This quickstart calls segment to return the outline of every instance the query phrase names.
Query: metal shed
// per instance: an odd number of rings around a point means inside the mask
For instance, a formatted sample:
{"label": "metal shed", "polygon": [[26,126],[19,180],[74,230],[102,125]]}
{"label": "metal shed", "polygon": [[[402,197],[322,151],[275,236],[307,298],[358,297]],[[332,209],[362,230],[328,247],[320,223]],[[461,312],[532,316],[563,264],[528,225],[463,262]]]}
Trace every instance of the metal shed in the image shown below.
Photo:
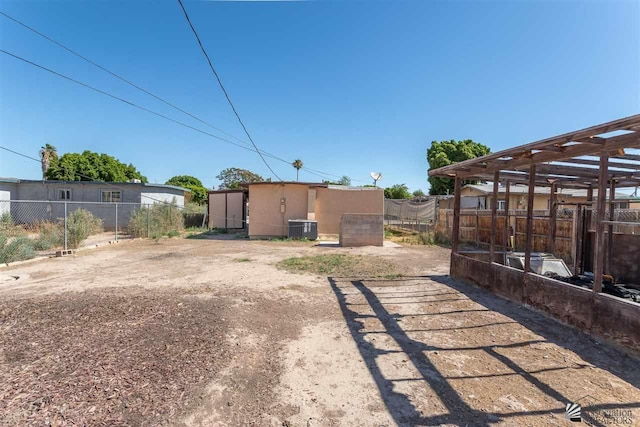
{"label": "metal shed", "polygon": [[246,208],[247,190],[239,189],[241,190],[220,190],[208,192],[208,227],[211,229],[215,228],[226,229],[244,229],[246,222]]}

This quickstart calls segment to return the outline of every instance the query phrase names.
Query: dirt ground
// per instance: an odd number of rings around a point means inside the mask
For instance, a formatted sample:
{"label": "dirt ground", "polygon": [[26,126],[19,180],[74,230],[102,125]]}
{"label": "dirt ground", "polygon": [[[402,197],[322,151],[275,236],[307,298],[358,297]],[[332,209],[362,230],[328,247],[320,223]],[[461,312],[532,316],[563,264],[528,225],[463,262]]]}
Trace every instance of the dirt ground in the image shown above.
{"label": "dirt ground", "polygon": [[[449,250],[435,246],[419,246],[351,249],[315,246],[311,243],[246,241],[223,237],[227,240],[191,239],[135,240],[82,252],[72,257],[43,260],[0,269],[0,425],[54,425],[305,426],[520,425],[527,426],[576,425],[564,417],[566,403],[581,403],[583,421],[592,425],[640,425],[640,362],[539,314],[448,278]],[[383,259],[403,275],[372,278],[366,267],[352,278],[282,271],[275,264],[291,256],[359,254],[373,265]]]}

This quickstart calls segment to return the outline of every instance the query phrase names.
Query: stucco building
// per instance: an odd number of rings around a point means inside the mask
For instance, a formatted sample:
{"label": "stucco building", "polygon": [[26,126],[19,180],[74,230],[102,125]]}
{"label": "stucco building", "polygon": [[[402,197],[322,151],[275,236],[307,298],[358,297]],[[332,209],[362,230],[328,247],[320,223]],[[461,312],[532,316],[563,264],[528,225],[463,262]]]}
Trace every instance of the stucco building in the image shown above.
{"label": "stucco building", "polygon": [[250,237],[254,238],[288,236],[288,221],[302,219],[313,220],[317,221],[318,233],[324,235],[338,235],[340,231],[340,222],[343,214],[378,214],[382,216],[384,212],[384,195],[383,190],[378,188],[335,186],[322,183],[282,182],[259,182],[242,184],[249,191],[249,225],[248,232]]}

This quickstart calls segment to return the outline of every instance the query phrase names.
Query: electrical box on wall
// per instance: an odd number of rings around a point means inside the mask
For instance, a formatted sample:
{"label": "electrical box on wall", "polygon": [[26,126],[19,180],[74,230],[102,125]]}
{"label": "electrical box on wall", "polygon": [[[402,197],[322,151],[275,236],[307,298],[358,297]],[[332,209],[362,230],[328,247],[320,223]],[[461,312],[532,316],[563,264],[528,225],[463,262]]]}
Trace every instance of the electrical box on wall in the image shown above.
{"label": "electrical box on wall", "polygon": [[286,211],[286,198],[281,198],[280,203],[280,210],[281,214],[284,214]]}

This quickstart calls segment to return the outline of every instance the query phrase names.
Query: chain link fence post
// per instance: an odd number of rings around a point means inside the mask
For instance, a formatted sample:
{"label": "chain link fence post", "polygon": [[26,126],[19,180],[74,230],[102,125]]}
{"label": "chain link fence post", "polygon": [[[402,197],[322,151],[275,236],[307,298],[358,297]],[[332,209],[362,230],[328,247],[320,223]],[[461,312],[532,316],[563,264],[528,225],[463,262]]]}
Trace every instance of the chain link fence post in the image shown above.
{"label": "chain link fence post", "polygon": [[149,204],[147,204],[147,224],[146,222],[147,228],[147,238],[150,238],[150,215],[151,205]]}
{"label": "chain link fence post", "polygon": [[117,243],[118,239],[118,203],[115,203],[115,240]]}
{"label": "chain link fence post", "polygon": [[67,251],[68,249],[68,230],[67,223],[68,223],[67,219],[68,213],[67,203],[65,200],[64,205],[64,250]]}

